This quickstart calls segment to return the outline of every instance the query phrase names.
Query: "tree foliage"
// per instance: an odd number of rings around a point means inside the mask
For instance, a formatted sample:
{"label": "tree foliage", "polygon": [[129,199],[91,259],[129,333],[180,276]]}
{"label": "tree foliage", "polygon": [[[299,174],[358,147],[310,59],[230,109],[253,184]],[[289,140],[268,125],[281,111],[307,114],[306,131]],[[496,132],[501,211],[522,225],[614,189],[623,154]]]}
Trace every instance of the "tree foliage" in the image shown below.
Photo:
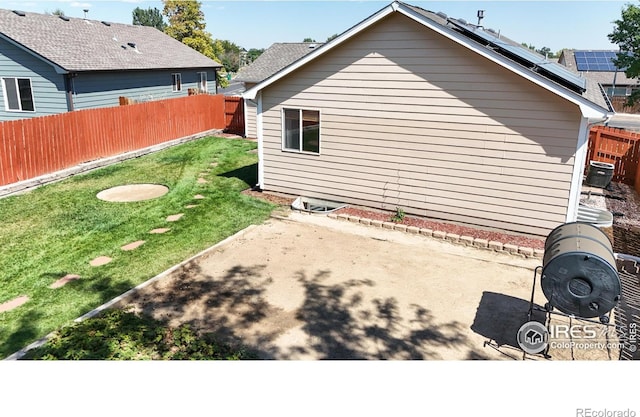
{"label": "tree foliage", "polygon": [[263,48],[260,49],[252,48],[248,50],[247,55],[247,60],[249,63],[254,61],[266,50]]}
{"label": "tree foliage", "polygon": [[[164,32],[175,39],[208,57],[218,62],[222,61],[220,57],[225,51],[220,40],[213,40],[211,34],[206,31],[206,23],[204,18],[204,14],[201,10],[201,2],[194,0],[163,0],[164,7],[162,14],[168,19],[168,24]],[[224,87],[228,84],[226,79],[218,74],[218,84]]]}
{"label": "tree foliage", "polygon": [[316,42],[316,40],[309,37],[305,38],[304,38],[303,42],[305,43],[309,43]]}
{"label": "tree foliage", "polygon": [[228,72],[237,72],[240,66],[241,62],[241,53],[244,51],[239,46],[232,42],[227,40],[221,40],[220,43],[223,51],[220,56],[222,64]]}
{"label": "tree foliage", "polygon": [[[614,64],[619,68],[624,68],[625,75],[629,78],[638,78],[640,75],[640,7],[629,4],[622,10],[621,18],[613,22],[615,26],[613,32],[608,35],[609,40],[618,45],[620,51],[614,60]],[[632,105],[640,100],[640,90],[634,90],[628,100],[628,104]]]}
{"label": "tree foliage", "polygon": [[136,6],[132,13],[132,24],[145,26],[154,27],[163,32],[167,26],[159,9],[155,8],[142,9]]}

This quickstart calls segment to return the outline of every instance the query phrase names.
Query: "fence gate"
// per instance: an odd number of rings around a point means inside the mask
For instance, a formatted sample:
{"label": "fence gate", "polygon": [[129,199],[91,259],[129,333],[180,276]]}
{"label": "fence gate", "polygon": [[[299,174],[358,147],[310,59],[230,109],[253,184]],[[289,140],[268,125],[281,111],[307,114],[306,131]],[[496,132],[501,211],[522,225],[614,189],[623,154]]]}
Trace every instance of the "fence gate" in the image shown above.
{"label": "fence gate", "polygon": [[226,125],[225,132],[239,135],[245,137],[245,132],[244,103],[242,97],[230,96],[225,96],[225,121]]}
{"label": "fence gate", "polygon": [[590,160],[609,163],[615,165],[613,181],[620,182],[634,186],[638,172],[638,164],[640,160],[640,134],[629,132],[624,130],[602,126],[594,126],[590,131],[588,155],[586,163],[585,172],[589,165]]}

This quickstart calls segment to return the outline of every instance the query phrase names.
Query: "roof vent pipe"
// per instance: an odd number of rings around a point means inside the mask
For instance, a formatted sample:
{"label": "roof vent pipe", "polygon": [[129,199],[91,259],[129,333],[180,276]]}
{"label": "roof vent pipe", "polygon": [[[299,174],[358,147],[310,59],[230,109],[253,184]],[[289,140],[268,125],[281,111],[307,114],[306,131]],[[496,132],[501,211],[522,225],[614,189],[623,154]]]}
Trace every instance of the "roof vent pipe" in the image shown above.
{"label": "roof vent pipe", "polygon": [[25,12],[20,10],[12,10],[13,12],[14,13],[19,16],[23,17],[25,16]]}
{"label": "roof vent pipe", "polygon": [[477,26],[481,26],[481,22],[484,17],[484,10],[478,10],[477,13],[478,22]]}
{"label": "roof vent pipe", "polygon": [[132,48],[136,48],[136,44],[132,42],[129,42],[126,44]]}

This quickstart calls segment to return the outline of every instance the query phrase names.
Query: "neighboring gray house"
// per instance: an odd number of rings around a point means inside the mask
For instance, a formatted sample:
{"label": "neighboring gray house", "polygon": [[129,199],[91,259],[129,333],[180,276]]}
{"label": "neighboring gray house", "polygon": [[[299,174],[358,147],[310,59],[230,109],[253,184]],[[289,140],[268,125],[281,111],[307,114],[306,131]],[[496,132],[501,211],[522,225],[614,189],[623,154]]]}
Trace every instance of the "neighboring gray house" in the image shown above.
{"label": "neighboring gray house", "polygon": [[609,97],[620,96],[625,97],[631,95],[632,91],[640,87],[640,81],[637,79],[631,79],[627,77],[624,71],[619,69],[613,64],[612,60],[617,55],[617,51],[611,50],[578,50],[564,49],[561,53],[558,62],[583,77],[601,84]]}
{"label": "neighboring gray house", "polygon": [[327,43],[242,94],[245,98],[257,101],[258,185],[262,190],[317,198],[393,211],[399,206],[405,213],[484,227],[543,236],[560,224],[577,220],[590,125],[604,122],[614,112],[599,86],[494,33],[458,19],[395,1]]}
{"label": "neighboring gray house", "polygon": [[[244,82],[245,89],[249,89],[316,49],[321,43],[275,43],[266,50],[252,63],[239,71],[234,80]],[[245,136],[254,138],[257,136],[256,125],[256,105],[254,101],[245,100],[245,106],[244,110],[245,118]]]}
{"label": "neighboring gray house", "polygon": [[216,72],[222,65],[152,27],[137,26],[84,19],[0,9],[0,121],[56,114],[73,110],[119,105],[119,96],[144,101],[186,96],[190,88],[216,93]]}

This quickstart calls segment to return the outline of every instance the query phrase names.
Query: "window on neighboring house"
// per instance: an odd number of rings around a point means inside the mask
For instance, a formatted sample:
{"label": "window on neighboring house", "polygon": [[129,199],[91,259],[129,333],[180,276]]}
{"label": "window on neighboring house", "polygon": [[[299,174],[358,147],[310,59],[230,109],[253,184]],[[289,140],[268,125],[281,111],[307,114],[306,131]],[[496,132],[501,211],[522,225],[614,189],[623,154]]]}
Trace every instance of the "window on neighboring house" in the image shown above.
{"label": "window on neighboring house", "polygon": [[609,97],[616,96],[629,96],[631,93],[631,89],[626,87],[607,87],[607,93]]}
{"label": "window on neighboring house", "polygon": [[199,75],[198,84],[198,90],[201,92],[208,92],[207,87],[207,73],[205,72],[199,72],[198,75]]}
{"label": "window on neighboring house", "polygon": [[290,109],[284,109],[283,146],[283,150],[302,152],[319,153],[320,149],[320,112],[316,110]]}
{"label": "window on neighboring house", "polygon": [[181,74],[179,73],[173,73],[172,76],[172,91],[174,92],[178,92],[182,90],[181,79]]}
{"label": "window on neighboring house", "polygon": [[17,111],[34,112],[35,110],[31,81],[29,78],[25,78],[3,77],[2,80],[5,105],[5,109],[8,111]]}

